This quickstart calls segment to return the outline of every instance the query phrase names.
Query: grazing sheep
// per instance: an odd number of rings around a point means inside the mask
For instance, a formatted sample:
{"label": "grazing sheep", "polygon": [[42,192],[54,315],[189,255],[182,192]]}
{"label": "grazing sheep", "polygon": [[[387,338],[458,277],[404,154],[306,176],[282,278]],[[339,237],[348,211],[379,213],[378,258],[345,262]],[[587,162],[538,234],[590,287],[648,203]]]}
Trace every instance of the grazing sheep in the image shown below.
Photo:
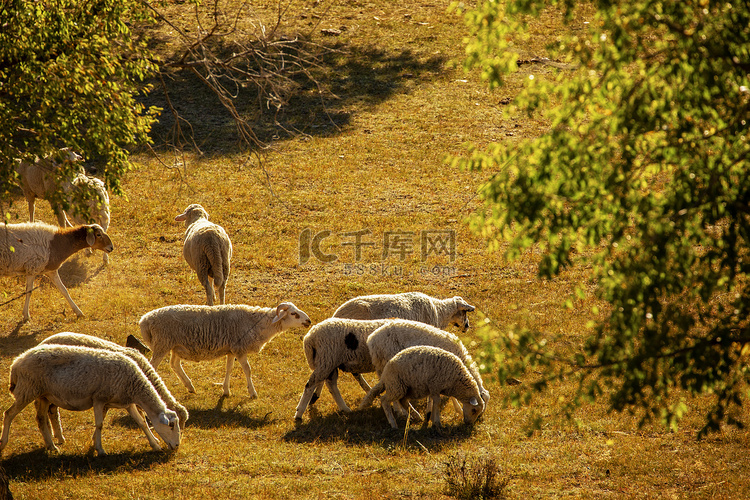
{"label": "grazing sheep", "polygon": [[190,392],[194,394],[195,388],[181,366],[181,359],[192,361],[205,361],[227,356],[226,373],[223,388],[225,397],[230,395],[230,376],[235,358],[239,361],[246,378],[248,391],[251,398],[257,398],[257,393],[253,385],[247,357],[249,352],[260,352],[267,342],[286,329],[310,326],[310,318],[289,301],[278,305],[275,309],[242,305],[223,305],[215,306],[181,305],[169,306],[154,310],[142,316],[139,323],[143,339],[152,351],[151,363],[156,370],[164,357],[171,352],[170,366]]}
{"label": "grazing sheep", "polygon": [[[72,187],[70,191],[67,195],[67,200],[72,207],[67,214],[74,224],[84,224],[95,223],[100,225],[107,232],[110,222],[110,207],[108,194],[106,190],[104,182],[97,178],[85,175],[84,173],[79,173],[72,181]],[[77,205],[76,198],[80,198],[85,204],[85,208]],[[104,252],[103,257],[103,262],[107,263],[109,259],[108,254]],[[93,252],[90,249],[86,249],[84,254],[89,255]]]}
{"label": "grazing sheep", "polygon": [[[168,408],[178,415],[181,429],[183,429],[189,417],[187,409],[176,400],[163,382],[161,378],[143,354],[134,349],[123,347],[117,344],[98,337],[71,332],[61,332],[45,339],[39,344],[68,345],[104,349],[122,354],[132,359],[144,373]],[[62,445],[64,440],[55,408],[50,407],[52,420],[57,419],[56,436]]]}
{"label": "grazing sheep", "polygon": [[175,217],[175,221],[184,221],[186,226],[185,238],[183,245],[183,256],[189,265],[196,273],[207,294],[207,303],[210,307],[214,304],[215,292],[210,280],[218,290],[219,304],[225,304],[225,288],[230,272],[230,264],[232,253],[232,244],[225,230],[220,226],[208,221],[208,214],[200,204],[190,204],[183,213]]}
{"label": "grazing sheep", "polygon": [[[399,319],[391,322],[377,329],[367,340],[367,344],[375,371],[380,376],[386,363],[399,352],[406,348],[420,345],[437,347],[452,353],[460,358],[476,381],[485,404],[490,400],[489,392],[485,389],[477,366],[459,338],[451,333],[420,322]],[[454,406],[458,404],[454,398]]]}
{"label": "grazing sheep", "polygon": [[15,169],[19,177],[21,187],[28,204],[29,212],[29,221],[34,223],[35,203],[36,198],[45,199],[49,201],[61,227],[71,226],[63,211],[56,203],[54,194],[61,190],[65,191],[70,189],[71,184],[70,180],[58,179],[62,167],[67,163],[80,162],[83,158],[68,148],[63,148],[53,155],[41,159],[37,158],[33,163],[19,159],[15,160]]}
{"label": "grazing sheep", "polygon": [[419,292],[408,292],[404,293],[362,296],[351,299],[343,304],[334,312],[333,317],[360,319],[377,319],[394,317],[423,322],[444,330],[452,323],[465,332],[469,327],[467,312],[474,311],[474,307],[458,296],[448,299],[438,299]]}
{"label": "grazing sheep", "polygon": [[156,430],[171,450],[179,446],[181,435],[178,414],[169,410],[143,372],[131,358],[116,352],[79,346],[41,345],[30,349],[15,359],[10,369],[10,391],[16,401],[5,411],[2,436],[0,440],[0,453],[8,443],[11,421],[33,400],[37,409],[37,422],[47,448],[51,450],[58,450],[53,441],[48,417],[50,405],[73,411],[83,411],[93,408],[95,419],[94,446],[99,455],[106,455],[101,443],[101,433],[104,419],[109,408],[126,408],[144,431],[152,447],[156,450],[162,449],[133,405],[144,410]]}
{"label": "grazing sheep", "polygon": [[78,317],[84,315],[73,301],[58,274],[58,269],[67,258],[81,249],[90,248],[111,252],[113,248],[112,242],[101,226],[95,224],[66,228],[60,228],[42,223],[23,223],[19,224],[6,224],[0,227],[0,276],[26,275],[26,296],[23,315],[26,322],[30,319],[29,310],[30,299],[34,280],[38,275],[43,274],[49,277],[67,301]]}
{"label": "grazing sheep", "polygon": [[346,412],[351,411],[344,401],[337,386],[338,369],[352,373],[365,391],[369,391],[370,387],[360,374],[375,371],[366,342],[372,332],[391,320],[356,320],[340,318],[329,318],[313,326],[303,338],[303,347],[309,367],[313,371],[308,380],[296,410],[295,419],[301,419],[307,406],[315,403],[319,397],[323,383],[325,382],[340,410]]}
{"label": "grazing sheep", "polygon": [[360,405],[360,409],[368,407],[379,394],[386,392],[381,398],[381,405],[392,428],[397,429],[398,425],[394,416],[391,404],[398,401],[405,408],[411,399],[417,399],[429,396],[432,402],[431,417],[434,428],[440,430],[440,394],[456,398],[463,406],[463,414],[464,424],[474,423],[484,410],[485,405],[482,399],[476,381],[461,359],[449,352],[436,347],[426,346],[414,346],[402,350],[386,363],[379,381],[369,392]]}

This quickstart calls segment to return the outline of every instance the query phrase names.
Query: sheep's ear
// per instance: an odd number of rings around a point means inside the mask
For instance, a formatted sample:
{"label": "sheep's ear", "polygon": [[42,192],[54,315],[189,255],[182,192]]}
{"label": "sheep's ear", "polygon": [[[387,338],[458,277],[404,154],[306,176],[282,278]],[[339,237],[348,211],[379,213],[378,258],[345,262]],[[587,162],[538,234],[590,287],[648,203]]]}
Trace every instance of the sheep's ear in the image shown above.
{"label": "sheep's ear", "polygon": [[187,211],[175,217],[174,221],[180,222],[185,221],[187,217]]}
{"label": "sheep's ear", "polygon": [[272,320],[272,324],[274,324],[281,320],[285,317],[287,316],[289,308],[289,304],[280,304],[277,308],[275,318]]}
{"label": "sheep's ear", "polygon": [[469,402],[470,405],[473,406],[478,406],[479,404],[476,398],[474,397],[472,397]]}
{"label": "sheep's ear", "polygon": [[96,237],[95,232],[93,228],[89,227],[87,230],[86,241],[89,247],[93,246],[94,245],[96,241]]}
{"label": "sheep's ear", "polygon": [[462,297],[458,296],[454,296],[455,303],[456,302],[459,306],[460,310],[465,310],[463,311],[471,312],[475,310],[475,307],[467,303]]}
{"label": "sheep's ear", "polygon": [[165,413],[161,413],[159,416],[159,420],[162,425],[169,425],[170,423],[169,419]]}

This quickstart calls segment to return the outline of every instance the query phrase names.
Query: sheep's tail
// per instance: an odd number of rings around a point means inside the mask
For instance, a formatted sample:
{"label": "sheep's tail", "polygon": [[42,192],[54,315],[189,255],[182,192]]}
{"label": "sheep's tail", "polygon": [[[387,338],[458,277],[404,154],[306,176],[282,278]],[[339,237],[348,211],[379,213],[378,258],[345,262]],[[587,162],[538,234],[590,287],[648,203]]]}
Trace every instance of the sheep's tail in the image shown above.
{"label": "sheep's tail", "polygon": [[364,409],[372,405],[374,399],[385,391],[385,386],[381,380],[373,386],[361,402],[359,406],[360,410]]}
{"label": "sheep's tail", "polygon": [[305,337],[303,340],[303,347],[308,365],[311,370],[315,370],[315,360],[317,352],[312,340],[311,337]]}
{"label": "sheep's tail", "polygon": [[354,299],[344,304],[334,312],[333,317],[363,320],[368,320],[373,319],[369,304],[363,301],[359,301]]}
{"label": "sheep's tail", "polygon": [[217,245],[211,245],[209,250],[206,255],[209,261],[212,273],[214,283],[217,287],[225,281],[224,270],[224,265],[222,253],[220,249]]}

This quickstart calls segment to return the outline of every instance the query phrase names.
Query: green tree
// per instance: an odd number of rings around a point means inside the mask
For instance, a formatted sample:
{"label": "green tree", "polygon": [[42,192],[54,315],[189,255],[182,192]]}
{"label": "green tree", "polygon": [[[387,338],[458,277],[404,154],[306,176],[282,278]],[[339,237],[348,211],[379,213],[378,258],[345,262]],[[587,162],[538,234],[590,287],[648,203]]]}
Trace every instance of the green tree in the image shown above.
{"label": "green tree", "polygon": [[[490,355],[497,361],[501,381],[534,365],[545,374],[532,388],[539,389],[556,380],[578,380],[577,396],[564,407],[568,412],[595,398],[608,397],[614,410],[631,410],[642,416],[642,422],[659,421],[674,428],[687,409],[690,396],[706,395],[712,402],[702,433],[726,423],[742,425],[735,411],[746,397],[750,340],[750,251],[750,182],[748,128],[750,117],[750,1],[594,0],[581,6],[572,0],[511,0],[487,2],[463,14],[472,30],[467,49],[469,70],[478,68],[490,87],[502,86],[504,77],[515,70],[518,56],[510,42],[524,26],[524,20],[558,8],[570,22],[584,6],[591,14],[588,32],[567,36],[548,47],[553,58],[567,61],[574,70],[560,72],[555,79],[530,79],[513,103],[518,111],[545,117],[550,127],[539,137],[472,150],[466,158],[453,160],[456,164],[493,173],[492,179],[480,188],[485,210],[471,219],[472,227],[512,258],[534,245],[544,249],[538,270],[541,277],[554,277],[567,267],[584,262],[592,266],[598,297],[607,302],[581,352],[555,352],[551,338],[542,332],[518,331],[500,338]],[[515,397],[527,401],[531,394],[520,391]]]}
{"label": "green tree", "polygon": [[146,110],[135,98],[143,89],[143,79],[156,70],[145,43],[132,35],[133,26],[150,20],[151,13],[139,2],[134,0],[4,0],[0,6],[0,212],[9,203],[13,182],[13,158],[44,157],[60,147],[68,147],[98,161],[110,189],[118,193],[120,176],[129,168],[128,148],[145,143],[156,110]]}

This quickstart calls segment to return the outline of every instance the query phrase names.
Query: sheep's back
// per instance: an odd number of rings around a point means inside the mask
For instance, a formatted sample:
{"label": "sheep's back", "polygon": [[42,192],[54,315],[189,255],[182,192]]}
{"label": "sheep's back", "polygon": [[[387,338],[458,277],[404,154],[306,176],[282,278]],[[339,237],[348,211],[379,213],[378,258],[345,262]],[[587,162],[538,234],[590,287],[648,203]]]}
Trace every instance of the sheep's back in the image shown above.
{"label": "sheep's back", "polygon": [[50,243],[57,229],[56,227],[42,223],[22,223],[0,226],[0,275],[39,274],[44,270],[49,260],[49,253]]}
{"label": "sheep's back", "polygon": [[270,322],[269,314],[273,309],[240,305],[201,306],[182,305],[180,306],[169,306],[149,312],[141,318],[140,324],[144,339],[153,351],[162,351],[175,350],[180,357],[193,361],[210,360],[230,352],[255,350],[253,331],[267,327]]}

